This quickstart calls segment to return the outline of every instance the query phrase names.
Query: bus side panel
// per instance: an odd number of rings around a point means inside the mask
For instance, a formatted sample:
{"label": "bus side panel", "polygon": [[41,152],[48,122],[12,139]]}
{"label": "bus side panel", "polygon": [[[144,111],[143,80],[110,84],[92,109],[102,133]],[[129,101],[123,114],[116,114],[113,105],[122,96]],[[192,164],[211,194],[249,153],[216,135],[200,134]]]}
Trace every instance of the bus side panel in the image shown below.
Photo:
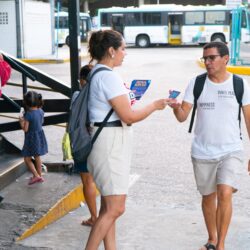
{"label": "bus side panel", "polygon": [[151,45],[152,44],[167,44],[168,42],[168,27],[166,26],[126,26],[124,30],[124,36],[126,43],[131,44],[135,44],[136,42],[136,38],[140,35],[146,35],[149,37]]}
{"label": "bus side panel", "polygon": [[216,26],[210,25],[184,25],[182,28],[182,43],[185,44],[191,44],[206,43],[210,42],[213,35],[216,34],[223,34],[225,38],[226,42],[229,42],[230,36],[230,27],[225,25]]}

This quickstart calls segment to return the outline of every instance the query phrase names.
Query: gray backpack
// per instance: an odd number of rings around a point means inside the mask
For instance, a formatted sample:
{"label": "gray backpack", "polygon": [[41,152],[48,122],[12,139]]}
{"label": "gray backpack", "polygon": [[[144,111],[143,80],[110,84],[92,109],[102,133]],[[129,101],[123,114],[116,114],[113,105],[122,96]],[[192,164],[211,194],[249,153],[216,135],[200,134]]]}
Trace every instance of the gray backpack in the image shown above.
{"label": "gray backpack", "polygon": [[73,158],[76,163],[82,163],[86,162],[87,158],[91,151],[93,144],[97,138],[102,129],[105,125],[112,114],[113,110],[112,108],[107,115],[102,123],[102,126],[100,126],[93,137],[92,139],[88,128],[89,124],[88,115],[88,100],[91,81],[94,75],[101,71],[111,70],[105,67],[101,67],[96,70],[88,76],[87,82],[82,89],[79,94],[73,102],[70,111],[68,126],[68,131],[70,139],[72,154]]}

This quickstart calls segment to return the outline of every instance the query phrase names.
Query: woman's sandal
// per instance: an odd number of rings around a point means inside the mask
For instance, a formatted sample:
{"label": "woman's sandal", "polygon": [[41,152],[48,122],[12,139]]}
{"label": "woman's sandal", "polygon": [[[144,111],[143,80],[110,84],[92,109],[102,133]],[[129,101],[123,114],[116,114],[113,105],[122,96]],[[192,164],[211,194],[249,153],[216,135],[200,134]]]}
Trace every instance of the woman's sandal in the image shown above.
{"label": "woman's sandal", "polygon": [[214,245],[210,243],[207,243],[203,246],[207,249],[205,250],[216,250],[216,249],[215,245]]}
{"label": "woman's sandal", "polygon": [[92,227],[94,223],[93,222],[90,217],[88,220],[83,220],[81,224],[81,225],[85,226],[89,226]]}

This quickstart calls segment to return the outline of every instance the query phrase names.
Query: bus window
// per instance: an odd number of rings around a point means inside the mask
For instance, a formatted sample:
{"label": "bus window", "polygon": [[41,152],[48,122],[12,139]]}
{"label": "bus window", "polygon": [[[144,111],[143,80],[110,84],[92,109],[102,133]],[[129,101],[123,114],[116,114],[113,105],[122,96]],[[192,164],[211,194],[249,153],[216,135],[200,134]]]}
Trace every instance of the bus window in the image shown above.
{"label": "bus window", "polygon": [[208,24],[225,24],[226,22],[226,12],[224,11],[207,11],[205,14],[205,23]]}
{"label": "bus window", "polygon": [[121,33],[122,34],[123,34],[124,26],[124,16],[121,14],[116,14],[112,15],[112,28],[117,31]]}
{"label": "bus window", "polygon": [[173,24],[171,26],[171,33],[174,34],[180,34],[180,25],[176,19]]}
{"label": "bus window", "polygon": [[101,26],[109,26],[108,17],[108,13],[102,13],[101,18]]}
{"label": "bus window", "polygon": [[63,16],[59,16],[59,24],[58,21],[58,17],[55,18],[55,27],[58,28],[58,27],[62,29],[68,28],[68,17]]}
{"label": "bus window", "polygon": [[143,21],[143,25],[161,25],[161,14],[160,12],[156,12],[148,13],[146,12],[142,14]]}
{"label": "bus window", "polygon": [[249,31],[250,29],[250,12],[248,12],[250,11],[246,12],[247,16],[247,24]]}
{"label": "bus window", "polygon": [[244,11],[242,11],[242,15],[241,26],[243,28],[247,28],[247,21],[246,12]]}
{"label": "bus window", "polygon": [[141,24],[140,17],[140,13],[126,13],[126,25],[130,26],[134,26],[139,25]]}
{"label": "bus window", "polygon": [[204,12],[200,11],[189,11],[191,12],[186,12],[185,15],[185,24],[188,25],[200,24],[204,24]]}
{"label": "bus window", "polygon": [[80,32],[81,40],[86,41],[87,39],[89,29],[88,24],[86,19],[80,19],[80,24],[79,22],[80,28]]}

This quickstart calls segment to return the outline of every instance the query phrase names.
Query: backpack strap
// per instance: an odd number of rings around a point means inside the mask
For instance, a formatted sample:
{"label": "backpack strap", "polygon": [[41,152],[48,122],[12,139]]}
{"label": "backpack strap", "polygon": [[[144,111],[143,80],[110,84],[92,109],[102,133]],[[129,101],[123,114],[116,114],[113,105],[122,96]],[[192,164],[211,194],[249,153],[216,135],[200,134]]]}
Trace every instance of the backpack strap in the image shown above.
{"label": "backpack strap", "polygon": [[[84,91],[85,91],[85,89],[87,86],[88,83],[90,85],[92,79],[95,74],[101,71],[106,70],[111,70],[105,67],[100,67],[91,74],[90,72],[87,77],[87,82],[79,92]],[[80,94],[79,93],[73,102],[72,101],[71,99],[72,105],[71,103],[72,106],[73,104],[76,100],[76,99],[80,98]],[[77,115],[78,116],[79,116],[81,111],[80,108]],[[81,105],[83,104],[84,100],[85,99],[82,99],[82,103]],[[72,94],[72,97],[71,98],[74,96]],[[89,86],[88,87],[89,89]]]}
{"label": "backpack strap", "polygon": [[[89,88],[87,90],[89,95],[89,92],[91,81],[95,74],[96,74],[101,71],[110,71],[112,70],[106,67],[101,67],[97,69],[93,72],[94,73],[90,72],[87,77],[87,82],[80,91],[80,93],[83,91],[85,91],[85,88]],[[73,106],[73,104],[76,100],[76,99],[80,98],[80,94],[78,94],[78,95],[75,99],[73,103],[71,99],[72,104]],[[76,116],[79,117],[81,112],[81,108],[80,110],[79,108],[78,113]],[[82,106],[84,102],[84,99],[81,100],[81,105],[79,106]],[[69,119],[70,120],[72,110],[71,112],[70,110]],[[66,130],[68,131],[68,124]],[[72,96],[73,98],[73,95]]]}
{"label": "backpack strap", "polygon": [[196,78],[193,91],[194,99],[194,103],[192,113],[190,124],[188,132],[191,133],[194,121],[195,114],[197,107],[197,101],[201,94],[204,86],[207,75],[207,73],[205,73],[196,77]]}
{"label": "backpack strap", "polygon": [[243,80],[242,78],[238,76],[233,74],[233,85],[235,96],[239,105],[238,117],[239,123],[240,133],[240,137],[242,140],[241,131],[241,116],[242,100],[244,91],[244,87]]}
{"label": "backpack strap", "polygon": [[96,140],[97,138],[103,128],[106,124],[108,120],[112,114],[114,110],[113,109],[112,107],[104,119],[100,127],[98,127],[98,128],[92,139],[92,145]]}
{"label": "backpack strap", "polygon": [[[112,114],[114,110],[113,109],[112,107],[104,119],[100,127],[99,126],[93,137],[91,141],[93,145],[96,140],[98,136],[102,130],[103,128],[106,124],[108,120]],[[92,79],[95,74],[101,71],[108,70],[106,71],[111,71],[111,70],[105,67],[101,67],[97,69],[90,75],[88,81],[90,85]]]}
{"label": "backpack strap", "polygon": [[96,74],[101,71],[110,71],[112,70],[106,67],[100,67],[98,68],[92,72],[91,71],[89,75],[88,73],[87,80],[88,81],[86,82],[91,83],[91,81],[95,74]]}

